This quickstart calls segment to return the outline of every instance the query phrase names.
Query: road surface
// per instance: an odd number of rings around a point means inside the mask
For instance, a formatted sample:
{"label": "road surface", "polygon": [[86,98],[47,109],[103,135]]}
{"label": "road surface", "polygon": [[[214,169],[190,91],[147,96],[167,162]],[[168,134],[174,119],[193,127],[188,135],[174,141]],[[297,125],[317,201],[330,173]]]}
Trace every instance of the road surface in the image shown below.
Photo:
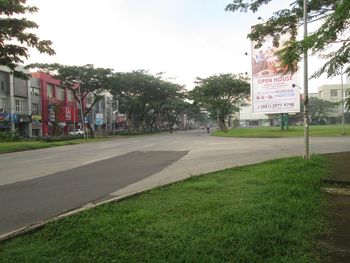
{"label": "road surface", "polygon": [[[171,134],[161,134],[149,136],[126,138],[119,138],[108,141],[14,153],[0,155],[0,236],[20,228],[48,219],[86,204],[141,191],[187,178],[191,176],[226,168],[249,164],[289,156],[300,156],[304,153],[303,138],[276,138],[272,139],[242,138],[224,138],[208,136],[205,130],[182,131]],[[310,151],[316,153],[324,153],[350,151],[350,137],[333,137],[331,138],[310,138]]]}

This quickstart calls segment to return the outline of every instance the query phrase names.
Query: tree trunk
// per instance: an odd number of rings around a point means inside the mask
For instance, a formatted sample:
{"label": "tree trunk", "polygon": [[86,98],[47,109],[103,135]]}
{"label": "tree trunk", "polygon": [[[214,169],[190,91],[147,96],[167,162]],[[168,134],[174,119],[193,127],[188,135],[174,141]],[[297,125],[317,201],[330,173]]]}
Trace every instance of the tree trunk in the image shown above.
{"label": "tree trunk", "polygon": [[226,125],[225,120],[224,118],[220,118],[219,121],[220,130],[226,132],[228,131],[226,130],[228,130]]}

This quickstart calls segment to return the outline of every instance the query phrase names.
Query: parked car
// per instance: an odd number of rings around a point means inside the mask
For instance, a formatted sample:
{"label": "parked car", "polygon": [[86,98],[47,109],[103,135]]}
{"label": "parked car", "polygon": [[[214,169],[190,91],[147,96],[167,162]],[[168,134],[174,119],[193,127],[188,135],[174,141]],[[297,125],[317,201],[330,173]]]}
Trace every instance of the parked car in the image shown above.
{"label": "parked car", "polygon": [[84,134],[83,130],[79,129],[74,130],[76,131],[71,131],[67,134],[71,136],[78,135],[83,135]]}

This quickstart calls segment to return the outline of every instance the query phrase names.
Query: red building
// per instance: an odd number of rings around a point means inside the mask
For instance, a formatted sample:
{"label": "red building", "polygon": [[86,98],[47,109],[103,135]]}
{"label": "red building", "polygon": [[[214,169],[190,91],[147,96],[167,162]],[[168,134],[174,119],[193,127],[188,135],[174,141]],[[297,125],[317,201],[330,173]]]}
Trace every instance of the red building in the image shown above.
{"label": "red building", "polygon": [[61,85],[61,81],[56,79],[47,73],[37,72],[32,74],[32,78],[36,79],[40,89],[41,105],[41,112],[42,118],[41,122],[42,131],[42,135],[63,135],[74,129],[79,127],[78,111],[79,105],[76,101],[72,90]]}

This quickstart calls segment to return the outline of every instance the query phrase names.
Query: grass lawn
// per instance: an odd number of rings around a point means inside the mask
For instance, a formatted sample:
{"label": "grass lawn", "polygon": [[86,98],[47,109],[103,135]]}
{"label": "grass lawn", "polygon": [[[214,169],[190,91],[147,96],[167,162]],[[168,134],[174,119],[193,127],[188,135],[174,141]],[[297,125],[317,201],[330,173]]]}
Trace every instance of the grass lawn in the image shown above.
{"label": "grass lawn", "polygon": [[52,142],[36,141],[29,141],[7,142],[0,142],[0,154],[3,153],[15,152],[20,151],[39,149],[43,148],[47,148],[56,146],[71,145],[84,143],[89,142],[100,141],[105,138],[90,138],[87,140],[82,139],[78,139],[63,141]]}
{"label": "grass lawn", "polygon": [[[267,127],[245,128],[236,128],[230,129],[227,133],[218,131],[217,131],[212,134],[216,136],[227,137],[242,137],[269,138],[290,137],[294,137],[303,136],[304,132],[304,126],[290,126],[288,131],[281,131],[281,127]],[[309,126],[309,130],[310,136],[350,136],[350,125],[345,125],[345,135],[342,135],[342,129],[341,125],[319,125],[315,126],[311,125],[313,126]]]}
{"label": "grass lawn", "polygon": [[248,166],[220,171],[149,191],[138,196],[118,202],[107,204],[49,224],[39,231],[12,239],[0,244],[0,262],[245,262],[249,263],[264,262],[299,262],[322,262],[315,242],[319,235],[325,230],[326,224],[323,218],[326,204],[325,196],[321,191],[321,179],[327,175],[329,165],[325,158],[314,155],[309,163],[299,158],[289,158]]}

